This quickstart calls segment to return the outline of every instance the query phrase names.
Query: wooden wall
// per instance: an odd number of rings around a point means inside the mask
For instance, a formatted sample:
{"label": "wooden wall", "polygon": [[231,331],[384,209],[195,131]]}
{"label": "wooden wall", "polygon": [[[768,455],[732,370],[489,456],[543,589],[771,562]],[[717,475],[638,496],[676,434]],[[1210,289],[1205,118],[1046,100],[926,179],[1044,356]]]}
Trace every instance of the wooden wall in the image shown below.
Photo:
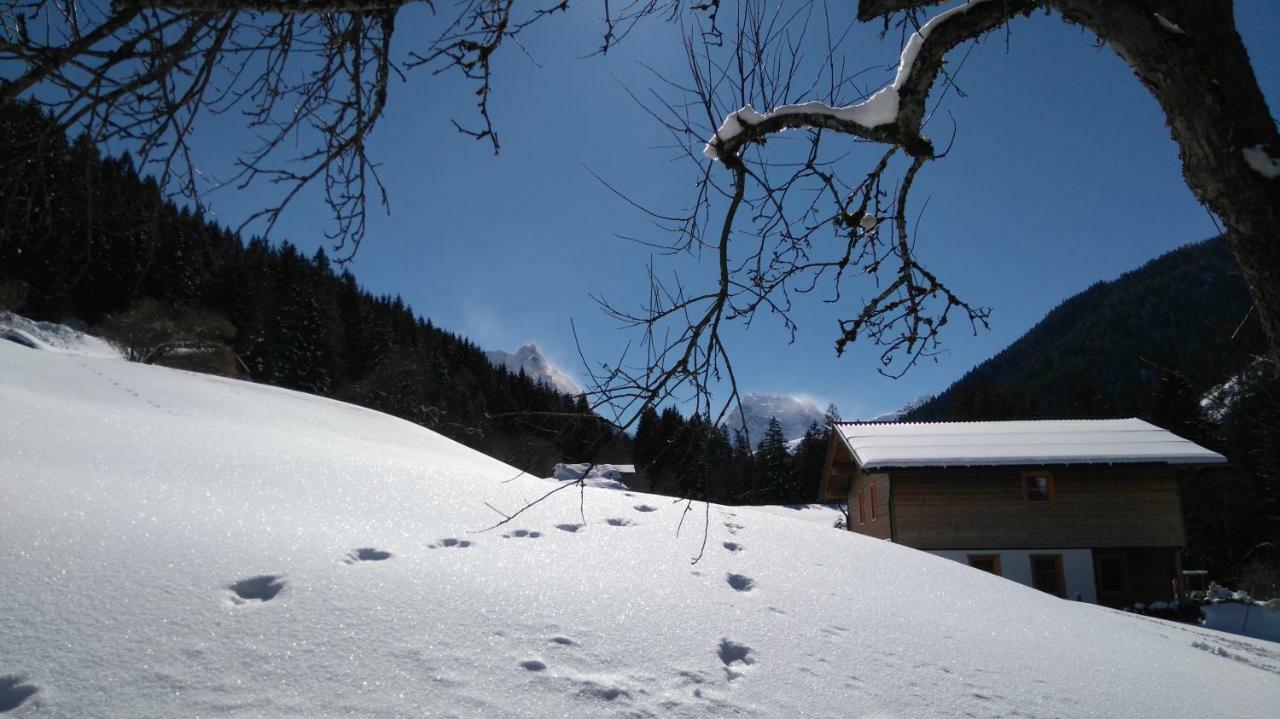
{"label": "wooden wall", "polygon": [[897,542],[922,549],[974,548],[1036,548],[1179,547],[1186,543],[1175,473],[1166,465],[1084,465],[1048,468],[1054,479],[1054,500],[1046,502],[1029,502],[1023,497],[1021,471],[1028,468],[980,468],[892,470],[894,535]]}
{"label": "wooden wall", "polygon": [[[882,473],[863,473],[859,472],[851,484],[848,498],[849,518],[848,530],[882,539],[893,539],[892,517],[890,504],[891,486],[890,475]],[[875,487],[875,505],[874,520],[871,505],[871,486]],[[859,502],[860,498],[866,502],[863,513],[859,515]],[[859,521],[860,515],[864,521]]]}

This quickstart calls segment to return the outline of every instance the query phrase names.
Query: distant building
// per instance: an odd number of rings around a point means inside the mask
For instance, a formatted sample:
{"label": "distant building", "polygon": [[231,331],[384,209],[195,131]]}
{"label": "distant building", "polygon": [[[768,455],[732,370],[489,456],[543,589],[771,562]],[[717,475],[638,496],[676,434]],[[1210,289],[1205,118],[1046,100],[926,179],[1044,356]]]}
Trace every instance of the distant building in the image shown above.
{"label": "distant building", "polygon": [[1225,457],[1139,419],[914,423],[837,423],[832,434],[820,497],[821,501],[848,500],[850,530],[937,554],[1062,597],[1117,607],[1171,598],[1186,535],[1174,466],[1226,463]]}

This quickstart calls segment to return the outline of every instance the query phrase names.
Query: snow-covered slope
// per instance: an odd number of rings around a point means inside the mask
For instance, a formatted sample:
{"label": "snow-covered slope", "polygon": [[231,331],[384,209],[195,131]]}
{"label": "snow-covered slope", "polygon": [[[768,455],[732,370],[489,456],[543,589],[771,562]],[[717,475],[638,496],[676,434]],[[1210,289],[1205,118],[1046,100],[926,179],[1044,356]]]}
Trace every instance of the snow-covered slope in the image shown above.
{"label": "snow-covered slope", "polygon": [[764,436],[771,417],[776,418],[781,426],[786,440],[793,441],[802,438],[811,423],[825,424],[825,411],[812,401],[799,396],[750,393],[742,396],[742,412],[733,411],[726,423],[732,439],[732,433],[745,425],[752,447],[756,446]]}
{"label": "snow-covered slope", "polygon": [[103,339],[81,332],[61,324],[35,321],[10,312],[0,312],[0,341],[8,341],[32,348],[51,352],[110,358],[121,358],[121,352]]}
{"label": "snow-covered slope", "polygon": [[481,532],[506,512],[553,487],[424,429],[369,410],[269,387],[107,359],[52,353],[0,341],[0,704],[15,717],[339,716],[822,716],[1239,717],[1271,715],[1280,703],[1280,646],[1065,601],[915,550],[764,512],[712,506],[702,561],[701,507],[675,532],[683,507],[667,499],[612,490],[563,491],[503,528]]}
{"label": "snow-covered slope", "polygon": [[546,359],[535,344],[526,344],[513,353],[497,350],[486,351],[486,356],[494,366],[505,367],[509,372],[518,373],[523,370],[526,376],[564,394],[575,395],[583,394],[583,390],[574,381]]}

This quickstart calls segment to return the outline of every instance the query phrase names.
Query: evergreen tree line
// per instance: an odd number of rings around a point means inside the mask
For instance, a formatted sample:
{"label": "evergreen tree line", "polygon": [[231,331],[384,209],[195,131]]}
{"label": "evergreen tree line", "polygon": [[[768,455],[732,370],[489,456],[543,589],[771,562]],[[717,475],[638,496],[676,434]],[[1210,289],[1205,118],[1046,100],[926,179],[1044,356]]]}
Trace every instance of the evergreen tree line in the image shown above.
{"label": "evergreen tree line", "polygon": [[[588,408],[584,399],[565,396],[522,375],[491,365],[479,347],[415,314],[398,296],[375,296],[361,288],[349,270],[335,268],[323,249],[308,257],[287,241],[275,246],[257,237],[246,241],[196,212],[166,200],[155,180],[142,175],[128,156],[106,157],[85,137],[70,142],[42,112],[29,105],[17,105],[0,112],[0,176],[18,178],[0,188],[0,303],[33,319],[78,322],[127,346],[131,357],[207,370],[348,401],[411,420],[522,468],[545,475],[555,461],[624,461],[629,454],[627,437],[610,431]],[[27,154],[33,144],[41,149],[36,159]]]}
{"label": "evergreen tree line", "polygon": [[780,423],[772,417],[764,435],[753,448],[743,432],[730,430],[699,415],[686,418],[676,409],[668,407],[659,412],[650,408],[642,413],[638,421],[633,444],[635,461],[640,472],[639,481],[646,491],[678,497],[688,497],[731,505],[752,504],[802,504],[816,502],[827,451],[831,423],[840,419],[834,407],[829,407],[824,424],[812,423],[794,448],[789,448]]}

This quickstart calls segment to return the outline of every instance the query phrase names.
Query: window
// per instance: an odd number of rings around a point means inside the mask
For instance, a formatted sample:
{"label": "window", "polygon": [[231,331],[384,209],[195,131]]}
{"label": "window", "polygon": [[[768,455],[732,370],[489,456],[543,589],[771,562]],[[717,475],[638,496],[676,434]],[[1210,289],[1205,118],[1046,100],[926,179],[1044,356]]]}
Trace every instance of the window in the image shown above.
{"label": "window", "polygon": [[1126,591],[1129,586],[1127,561],[1125,556],[1121,554],[1113,554],[1111,555],[1099,555],[1097,562],[1097,574],[1099,589],[1106,592]]}
{"label": "window", "polygon": [[1052,474],[1045,472],[1027,472],[1022,475],[1023,494],[1026,501],[1031,502],[1050,502],[1054,500],[1054,486]]}
{"label": "window", "polygon": [[872,521],[876,521],[877,517],[876,492],[876,487],[874,481],[870,486],[870,513]]}
{"label": "window", "polygon": [[858,496],[858,515],[859,523],[861,524],[865,523],[865,492],[859,489]]}
{"label": "window", "polygon": [[1002,576],[1001,569],[1000,555],[996,554],[978,555],[971,554],[967,556],[969,566],[991,573],[998,576]]}
{"label": "window", "polygon": [[1032,586],[1036,589],[1061,597],[1065,597],[1065,583],[1063,575],[1062,555],[1058,554],[1050,555],[1031,555],[1030,559],[1032,579]]}

